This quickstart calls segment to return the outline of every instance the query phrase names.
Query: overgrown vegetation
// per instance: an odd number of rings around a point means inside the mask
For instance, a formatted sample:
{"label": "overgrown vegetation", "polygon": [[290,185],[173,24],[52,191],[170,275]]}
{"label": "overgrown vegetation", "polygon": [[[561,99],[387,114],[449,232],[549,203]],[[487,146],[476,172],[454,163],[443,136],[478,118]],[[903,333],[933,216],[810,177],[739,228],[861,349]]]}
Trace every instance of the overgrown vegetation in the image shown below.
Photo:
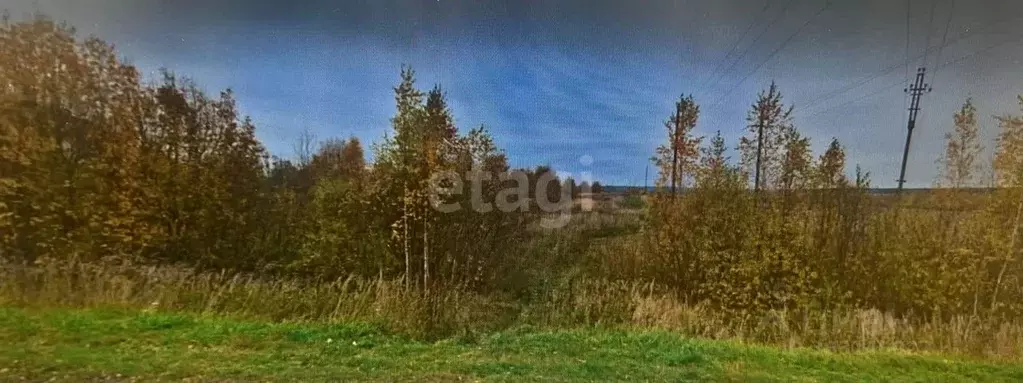
{"label": "overgrown vegetation", "polygon": [[[845,350],[891,347],[1018,359],[1023,355],[1023,289],[1019,233],[1023,202],[1023,116],[1002,115],[992,164],[985,163],[972,101],[955,114],[936,191],[892,198],[869,194],[869,176],[858,168],[850,179],[842,145],[834,139],[818,157],[793,123],[780,91],[773,83],[749,110],[747,135],[738,143],[739,161],[732,161],[723,136],[696,137],[700,105],[691,97],[681,97],[667,123],[668,141],[653,154],[661,175],[658,192],[624,197],[625,212],[601,206],[591,212],[576,206],[570,225],[559,229],[544,228],[542,203],[565,206],[567,197],[589,195],[584,184],[560,179],[548,165],[522,171],[524,183],[508,177],[508,160],[483,127],[463,131],[455,127],[441,87],[419,91],[411,68],[401,69],[390,132],[373,147],[371,163],[358,139],[329,139],[316,148],[307,135],[293,159],[270,157],[255,136],[255,124],[238,113],[230,90],[213,97],[168,71],[154,84],[144,84],[135,68],[119,61],[113,48],[97,39],[76,40],[71,29],[42,19],[0,27],[0,215],[0,303],[19,306],[124,307],[263,318],[334,322],[365,321],[424,340],[456,335],[475,338],[487,332],[523,325],[543,327],[612,326],[658,327],[696,336]],[[514,210],[467,208],[445,212],[438,205],[480,206],[497,201],[522,207]],[[433,182],[445,173],[464,176],[463,182]]]}
{"label": "overgrown vegetation", "polygon": [[37,311],[0,308],[0,340],[7,346],[0,349],[0,379],[42,381],[205,381],[423,381],[758,381],[762,382],[815,381],[842,382],[887,381],[960,381],[1013,382],[1023,378],[1023,366],[1001,363],[880,351],[839,354],[810,350],[780,350],[734,343],[687,339],[662,331],[635,332],[584,329],[555,331],[518,330],[492,333],[471,343],[455,340],[426,343],[390,334],[364,322],[334,325],[245,321],[176,314],[126,312],[114,310]]}

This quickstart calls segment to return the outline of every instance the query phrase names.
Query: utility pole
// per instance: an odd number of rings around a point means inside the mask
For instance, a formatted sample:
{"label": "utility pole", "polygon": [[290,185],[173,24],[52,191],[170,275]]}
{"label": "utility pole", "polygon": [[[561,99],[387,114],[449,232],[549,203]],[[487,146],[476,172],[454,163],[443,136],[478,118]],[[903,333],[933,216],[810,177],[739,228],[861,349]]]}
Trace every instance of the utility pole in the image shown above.
{"label": "utility pole", "polygon": [[756,159],[755,180],[754,191],[758,193],[760,189],[761,177],[762,160],[761,158],[762,154],[763,138],[763,120],[759,120],[757,128],[757,146]]}
{"label": "utility pole", "polygon": [[648,162],[645,169],[644,184],[643,194],[647,194],[649,191],[648,181],[649,179],[649,164]]}
{"label": "utility pole", "polygon": [[908,156],[911,142],[912,132],[915,127],[917,115],[920,108],[920,98],[924,93],[928,93],[932,90],[929,85],[924,83],[924,79],[926,70],[924,67],[919,67],[915,80],[911,87],[903,90],[911,95],[911,101],[909,109],[909,117],[907,127],[907,135],[905,143],[900,173],[898,181],[898,191],[901,192],[906,180],[905,175]]}
{"label": "utility pole", "polygon": [[672,165],[671,180],[671,185],[670,183],[672,198],[674,198],[676,194],[676,181],[678,169],[678,161],[677,157],[678,153],[678,140],[679,142],[678,133],[680,128],[681,110],[681,101],[676,104],[676,111],[674,121],[674,125],[671,134]]}

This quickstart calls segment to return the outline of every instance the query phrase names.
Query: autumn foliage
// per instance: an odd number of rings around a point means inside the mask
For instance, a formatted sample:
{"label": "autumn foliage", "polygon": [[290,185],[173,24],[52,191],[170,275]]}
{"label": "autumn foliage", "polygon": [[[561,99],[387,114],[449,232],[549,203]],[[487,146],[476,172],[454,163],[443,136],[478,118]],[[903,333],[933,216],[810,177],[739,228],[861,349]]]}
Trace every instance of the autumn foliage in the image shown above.
{"label": "autumn foliage", "polygon": [[[506,194],[511,179],[493,177],[509,171],[509,160],[483,126],[467,130],[456,127],[441,87],[420,91],[412,68],[402,68],[394,93],[395,111],[388,134],[367,149],[357,138],[330,138],[318,144],[306,134],[293,159],[271,156],[256,137],[255,123],[240,114],[230,89],[210,96],[201,87],[168,71],[149,84],[107,44],[95,38],[79,41],[71,28],[41,19],[0,25],[0,258],[4,265],[43,269],[57,265],[115,270],[160,266],[252,276],[245,284],[261,290],[274,278],[302,281],[301,287],[329,282],[327,291],[349,291],[348,279],[363,281],[366,300],[401,290],[395,307],[415,307],[436,323],[460,316],[449,308],[471,292],[480,309],[515,301],[517,319],[542,323],[656,323],[684,303],[707,310],[723,328],[774,313],[793,313],[777,323],[809,326],[812,318],[875,311],[904,322],[968,320],[961,323],[994,332],[1023,312],[1023,275],[1019,227],[1023,211],[1023,115],[998,116],[998,141],[981,143],[976,109],[970,100],[954,114],[934,191],[897,194],[873,193],[868,175],[857,167],[851,173],[842,144],[833,139],[816,155],[810,138],[800,132],[778,86],[771,84],[751,106],[734,161],[731,147],[720,132],[707,138],[697,135],[701,107],[692,96],[680,97],[665,124],[668,139],[652,155],[661,172],[657,192],[629,196],[632,214],[601,211],[572,218],[581,222],[557,231],[538,227],[537,201],[603,192],[604,186],[559,179],[549,165],[521,170],[529,184],[521,195]],[[477,205],[511,198],[527,208],[510,212],[467,209],[441,213],[437,204]],[[340,302],[317,296],[322,313],[340,310]],[[432,183],[442,174],[463,175],[463,183]],[[225,281],[230,279],[173,274],[181,280]],[[986,161],[985,148],[993,150],[993,161]],[[267,293],[284,303],[290,297]]]}
{"label": "autumn foliage", "polygon": [[[699,165],[674,167],[671,161],[658,160],[662,176],[673,174],[686,190],[673,192],[669,185],[651,197],[649,226],[637,252],[625,253],[616,261],[631,266],[607,268],[618,278],[652,280],[671,287],[686,301],[710,302],[716,307],[745,315],[772,310],[794,310],[806,312],[857,309],[878,309],[900,315],[931,316],[1015,317],[1023,307],[1018,233],[1021,205],[1018,172],[1020,168],[1020,116],[999,116],[1001,132],[995,146],[994,163],[984,163],[975,108],[969,99],[951,120],[954,129],[946,135],[947,149],[938,161],[941,173],[932,191],[885,195],[869,190],[869,176],[856,167],[854,179],[848,178],[844,148],[833,138],[822,154],[814,159],[809,140],[791,123],[791,107],[785,107],[780,91],[773,83],[750,108],[748,130],[737,146],[741,159],[735,166],[726,156],[727,147],[719,132],[702,148],[696,147],[703,139],[686,130],[687,137],[676,137],[669,121],[669,144],[659,149],[658,159],[677,157],[674,163]],[[682,99],[678,108],[693,110],[690,100]]]}

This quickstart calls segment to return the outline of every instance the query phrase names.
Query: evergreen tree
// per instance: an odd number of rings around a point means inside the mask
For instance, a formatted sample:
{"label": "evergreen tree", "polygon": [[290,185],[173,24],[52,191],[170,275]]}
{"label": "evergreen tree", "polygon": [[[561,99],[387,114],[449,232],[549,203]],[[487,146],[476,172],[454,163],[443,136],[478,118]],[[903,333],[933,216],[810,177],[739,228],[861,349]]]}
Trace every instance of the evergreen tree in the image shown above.
{"label": "evergreen tree", "polygon": [[785,150],[786,142],[794,142],[791,138],[792,122],[792,106],[786,108],[783,103],[782,95],[773,81],[769,88],[759,94],[757,100],[752,106],[747,116],[747,134],[740,139],[739,148],[741,155],[741,164],[748,174],[752,174],[754,178],[754,189],[760,189],[770,185],[785,184],[778,180],[782,171],[782,165],[785,160]]}
{"label": "evergreen tree", "polygon": [[827,189],[843,186],[847,183],[844,173],[845,169],[845,153],[843,148],[836,138],[832,138],[827,149],[817,160],[816,169],[817,183],[819,187]]}
{"label": "evergreen tree", "polygon": [[812,154],[810,146],[809,138],[803,136],[793,128],[786,131],[783,140],[783,154],[777,188],[781,190],[790,191],[803,188],[811,177],[811,162]]}
{"label": "evergreen tree", "polygon": [[668,138],[668,143],[657,148],[653,160],[660,170],[659,185],[668,187],[671,194],[676,194],[678,187],[685,187],[687,177],[691,177],[698,155],[699,145],[702,138],[692,135],[699,116],[699,108],[691,95],[687,97],[682,95],[675,104],[675,113],[665,122]]}
{"label": "evergreen tree", "polygon": [[696,185],[700,188],[712,190],[735,187],[735,183],[738,181],[741,174],[735,166],[729,163],[729,159],[726,155],[727,149],[724,139],[721,135],[721,131],[717,131],[710,141],[709,145],[705,146],[700,149],[701,154],[699,170]]}

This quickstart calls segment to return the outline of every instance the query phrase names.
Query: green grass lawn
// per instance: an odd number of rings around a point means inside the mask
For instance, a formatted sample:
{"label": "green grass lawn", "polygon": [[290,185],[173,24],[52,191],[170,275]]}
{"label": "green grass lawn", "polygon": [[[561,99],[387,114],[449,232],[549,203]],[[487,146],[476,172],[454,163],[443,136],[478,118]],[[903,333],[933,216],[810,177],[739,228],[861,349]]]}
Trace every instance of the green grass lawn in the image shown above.
{"label": "green grass lawn", "polygon": [[398,381],[815,381],[827,382],[894,381],[936,382],[941,381],[1023,381],[1023,365],[891,352],[840,354],[811,350],[783,350],[725,342],[682,338],[672,333],[590,329],[569,331],[518,330],[488,335],[474,341],[452,339],[429,343],[387,334],[367,324],[330,325],[258,322],[175,314],[111,310],[43,310],[0,307],[0,381],[29,380],[177,381],[187,378],[193,381],[333,381],[359,380]]}

